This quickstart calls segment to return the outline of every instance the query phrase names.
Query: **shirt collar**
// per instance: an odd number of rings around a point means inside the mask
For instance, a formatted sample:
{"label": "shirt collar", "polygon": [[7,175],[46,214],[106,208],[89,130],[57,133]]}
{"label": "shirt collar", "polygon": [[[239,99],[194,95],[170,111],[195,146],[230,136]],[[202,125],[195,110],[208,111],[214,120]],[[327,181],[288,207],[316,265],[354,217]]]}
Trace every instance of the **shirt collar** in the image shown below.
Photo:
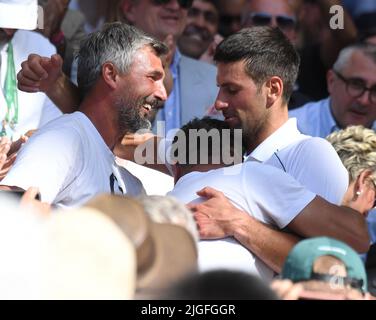
{"label": "shirt collar", "polygon": [[[336,122],[332,113],[331,106],[331,100],[332,99],[328,98],[323,101],[323,105],[320,106],[321,109],[323,113],[322,121],[326,122],[325,123],[325,128],[329,128],[330,129],[330,133],[332,133],[341,129]],[[376,130],[376,121],[374,121],[372,127],[371,127],[375,132]]]}
{"label": "shirt collar", "polygon": [[340,130],[340,128],[336,122],[332,113],[331,106],[331,100],[332,99],[328,98],[326,99],[325,99],[320,107],[322,111],[322,116],[321,118],[324,123],[323,127],[329,129],[329,133],[331,133],[335,131]]}
{"label": "shirt collar", "polygon": [[252,152],[246,157],[246,161],[256,160],[262,162],[268,160],[273,154],[275,152],[282,149],[296,141],[300,140],[303,136],[299,131],[297,127],[297,122],[296,118],[291,118],[271,135],[265,140]]}

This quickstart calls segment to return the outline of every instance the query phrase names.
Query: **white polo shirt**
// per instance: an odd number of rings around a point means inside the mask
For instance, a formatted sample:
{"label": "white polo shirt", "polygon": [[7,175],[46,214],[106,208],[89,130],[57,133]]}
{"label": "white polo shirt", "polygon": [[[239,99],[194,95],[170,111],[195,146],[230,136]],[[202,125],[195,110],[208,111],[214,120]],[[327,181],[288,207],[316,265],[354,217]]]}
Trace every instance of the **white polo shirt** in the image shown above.
{"label": "white polo shirt", "polygon": [[264,141],[247,157],[246,161],[256,160],[281,169],[293,177],[305,187],[330,202],[336,204],[340,204],[348,187],[349,180],[349,176],[338,155],[329,142],[324,139],[301,134],[297,128],[297,122],[295,118],[291,118],[287,122]]}
{"label": "white polo shirt", "polygon": [[33,186],[39,188],[41,195],[42,201],[64,208],[81,206],[97,194],[105,193],[127,194],[133,196],[145,193],[140,181],[126,170],[116,165],[114,156],[93,124],[86,115],[80,112],[64,115],[50,122],[37,131],[28,141],[20,151],[13,167],[0,184],[19,187],[25,190]]}
{"label": "white polo shirt", "polygon": [[[172,196],[186,204],[192,202],[201,202],[205,199],[197,197],[196,192],[207,186],[214,188],[220,191],[237,207],[264,223],[283,229],[313,200],[316,195],[302,186],[289,175],[278,169],[253,161],[245,163],[230,167],[213,170],[206,172],[193,172],[184,176],[176,183],[175,187],[168,195]],[[223,268],[254,273],[266,280],[272,279],[273,271],[247,249],[231,237],[217,240],[200,240],[199,245],[199,267],[201,271]]]}

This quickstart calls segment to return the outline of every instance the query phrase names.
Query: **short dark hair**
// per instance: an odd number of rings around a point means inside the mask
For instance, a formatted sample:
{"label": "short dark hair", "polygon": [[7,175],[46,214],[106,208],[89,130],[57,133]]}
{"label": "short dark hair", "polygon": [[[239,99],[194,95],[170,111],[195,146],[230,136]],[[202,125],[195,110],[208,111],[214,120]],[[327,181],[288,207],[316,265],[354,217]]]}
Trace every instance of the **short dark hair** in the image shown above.
{"label": "short dark hair", "polygon": [[279,28],[265,27],[253,27],[244,29],[230,36],[220,43],[217,48],[214,57],[215,62],[229,63],[241,61],[245,61],[245,71],[259,87],[269,78],[273,76],[277,76],[281,78],[284,84],[283,97],[285,102],[289,101],[299,72],[300,58],[297,52],[292,44]]}
{"label": "short dark hair", "polygon": [[[201,119],[195,118],[182,127],[175,136],[173,142],[172,157],[181,160],[180,165],[189,166],[201,164],[199,160],[202,159],[201,151],[208,152],[206,154],[209,164],[219,164],[224,162],[223,159],[225,153],[224,151],[226,147],[227,149],[233,157],[235,150],[235,129],[231,128],[226,122],[208,117],[205,117]],[[199,134],[202,132],[208,134],[207,147],[203,150],[201,144],[203,143],[200,136],[193,135],[192,131]],[[219,132],[219,146],[213,146],[213,137],[209,134],[213,132]],[[229,145],[224,143],[223,130],[228,130],[230,140]],[[198,159],[197,163],[190,163],[191,158]],[[179,139],[183,136],[185,140],[183,144]],[[213,153],[213,151],[218,152],[217,159]],[[179,148],[180,143],[185,148]],[[173,149],[177,146],[176,150]],[[181,154],[182,151],[185,154]]]}

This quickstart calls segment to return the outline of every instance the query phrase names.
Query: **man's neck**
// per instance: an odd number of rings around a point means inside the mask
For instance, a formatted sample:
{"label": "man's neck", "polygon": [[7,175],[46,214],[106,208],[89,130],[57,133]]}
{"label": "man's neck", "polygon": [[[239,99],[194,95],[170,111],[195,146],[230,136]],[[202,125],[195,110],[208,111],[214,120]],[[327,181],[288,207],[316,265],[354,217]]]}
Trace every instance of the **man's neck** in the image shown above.
{"label": "man's neck", "polygon": [[249,140],[251,141],[246,141],[247,145],[247,155],[254,151],[257,147],[267,139],[275,132],[285,124],[288,120],[288,111],[287,106],[284,106],[271,111],[268,118],[261,129],[256,135],[256,137],[250,137]]}
{"label": "man's neck", "polygon": [[120,138],[120,134],[118,128],[118,115],[114,113],[112,106],[107,97],[104,98],[94,93],[89,95],[82,103],[79,108],[79,111],[83,113],[88,117],[104,140],[109,149],[112,150],[117,142]]}

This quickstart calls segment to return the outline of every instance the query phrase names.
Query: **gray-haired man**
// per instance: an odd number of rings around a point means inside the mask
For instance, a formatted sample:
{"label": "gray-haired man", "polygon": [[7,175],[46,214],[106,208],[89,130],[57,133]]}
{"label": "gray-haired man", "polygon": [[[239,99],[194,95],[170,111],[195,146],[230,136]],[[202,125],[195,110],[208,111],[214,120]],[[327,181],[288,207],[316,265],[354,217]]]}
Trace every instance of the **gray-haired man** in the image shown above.
{"label": "gray-haired man", "polygon": [[118,139],[128,132],[132,132],[151,125],[146,118],[153,105],[166,99],[166,93],[163,83],[164,73],[160,57],[168,51],[162,43],[147,36],[133,27],[118,23],[106,25],[102,31],[91,34],[83,43],[79,53],[78,84],[81,92],[84,96],[78,111],[72,114],[63,116],[51,122],[36,133],[20,153],[14,166],[2,183],[4,189],[20,188],[25,190],[32,185],[40,189],[42,201],[65,207],[78,206],[99,193],[108,192],[135,195],[143,192],[140,182],[128,172],[116,166],[112,150]]}

